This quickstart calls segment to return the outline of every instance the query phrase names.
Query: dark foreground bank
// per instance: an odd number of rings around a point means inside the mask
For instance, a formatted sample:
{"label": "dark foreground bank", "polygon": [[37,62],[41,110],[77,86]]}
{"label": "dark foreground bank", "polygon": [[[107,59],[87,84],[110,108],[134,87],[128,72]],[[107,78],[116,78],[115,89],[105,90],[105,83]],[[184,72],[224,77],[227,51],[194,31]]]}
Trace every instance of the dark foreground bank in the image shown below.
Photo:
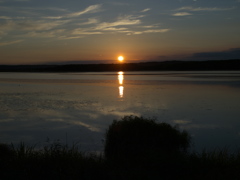
{"label": "dark foreground bank", "polygon": [[240,60],[213,60],[211,61],[172,61],[156,62],[134,63],[110,64],[79,64],[57,65],[0,65],[0,72],[92,72],[115,71],[189,71],[224,70],[240,70]]}
{"label": "dark foreground bank", "polygon": [[105,150],[104,154],[82,153],[76,146],[68,147],[58,143],[54,143],[41,149],[36,149],[33,147],[28,147],[21,143],[17,146],[13,146],[4,144],[0,144],[0,179],[103,179],[116,180],[141,179],[145,180],[150,179],[217,179],[240,179],[240,153],[231,154],[226,150],[217,150],[213,152],[205,152],[199,153],[189,152],[189,148],[191,144],[191,139],[189,135],[186,131],[181,131],[177,128],[165,123],[157,123],[151,119],[146,119],[139,117],[128,116],[119,121],[114,121],[109,127],[106,133],[106,137]]}

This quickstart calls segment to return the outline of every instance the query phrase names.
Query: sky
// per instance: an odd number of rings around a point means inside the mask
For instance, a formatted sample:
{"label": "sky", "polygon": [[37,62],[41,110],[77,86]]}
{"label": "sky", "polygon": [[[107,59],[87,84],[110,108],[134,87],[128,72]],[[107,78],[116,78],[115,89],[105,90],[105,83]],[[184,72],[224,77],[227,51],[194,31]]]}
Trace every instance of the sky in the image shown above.
{"label": "sky", "polygon": [[87,62],[104,62],[117,61],[117,57],[121,55],[125,57],[125,62],[154,61],[179,60],[191,60],[240,59],[240,0],[0,0],[0,64],[37,64]]}

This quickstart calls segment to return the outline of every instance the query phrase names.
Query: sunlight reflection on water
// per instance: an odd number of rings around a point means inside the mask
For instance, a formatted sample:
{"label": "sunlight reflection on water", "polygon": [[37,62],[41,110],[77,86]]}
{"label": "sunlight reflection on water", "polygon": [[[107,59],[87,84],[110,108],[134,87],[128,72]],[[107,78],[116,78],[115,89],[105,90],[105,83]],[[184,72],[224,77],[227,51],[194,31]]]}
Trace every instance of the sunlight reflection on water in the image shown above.
{"label": "sunlight reflection on water", "polygon": [[124,94],[124,85],[123,87],[124,74],[121,70],[119,73],[118,71],[118,75],[119,87],[119,97],[122,98],[123,98]]}

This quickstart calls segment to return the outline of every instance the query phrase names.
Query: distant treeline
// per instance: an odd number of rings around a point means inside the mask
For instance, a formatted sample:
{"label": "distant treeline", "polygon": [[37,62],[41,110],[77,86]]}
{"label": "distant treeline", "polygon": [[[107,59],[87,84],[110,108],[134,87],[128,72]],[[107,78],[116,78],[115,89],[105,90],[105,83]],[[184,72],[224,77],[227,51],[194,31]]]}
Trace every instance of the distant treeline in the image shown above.
{"label": "distant treeline", "polygon": [[240,60],[222,60],[200,61],[175,61],[153,62],[133,63],[111,64],[78,64],[56,65],[0,65],[0,72],[91,72],[114,71],[194,71],[217,70],[240,70]]}

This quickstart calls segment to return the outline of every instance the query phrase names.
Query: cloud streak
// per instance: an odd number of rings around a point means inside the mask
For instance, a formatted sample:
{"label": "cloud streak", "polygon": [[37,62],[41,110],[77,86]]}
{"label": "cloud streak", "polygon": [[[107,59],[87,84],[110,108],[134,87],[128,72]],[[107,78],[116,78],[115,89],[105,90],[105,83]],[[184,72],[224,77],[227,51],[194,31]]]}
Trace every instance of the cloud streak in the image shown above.
{"label": "cloud streak", "polygon": [[187,11],[226,11],[235,9],[234,7],[228,8],[221,8],[215,7],[211,8],[207,7],[199,7],[195,8],[190,6],[185,6],[187,7],[182,7],[176,10],[179,11],[184,11],[182,10]]}
{"label": "cloud streak", "polygon": [[128,35],[139,35],[149,33],[165,33],[170,31],[170,29],[149,29],[151,30],[139,31],[132,31],[127,34]]}
{"label": "cloud streak", "polygon": [[3,46],[15,44],[22,42],[24,40],[16,40],[14,41],[0,42],[0,46]]}
{"label": "cloud streak", "polygon": [[85,14],[96,13],[101,11],[101,9],[102,5],[100,4],[95,4],[97,5],[93,5],[89,6],[83,10],[78,12],[69,13],[65,15],[59,16],[48,16],[44,18],[48,19],[56,19],[71,18],[78,17]]}
{"label": "cloud streak", "polygon": [[199,59],[204,60],[211,60],[218,59],[216,60],[223,59],[240,59],[240,48],[232,48],[234,49],[230,49],[225,51],[207,52],[202,52],[193,54],[190,58],[190,59],[194,59],[199,60]]}
{"label": "cloud streak", "polygon": [[66,15],[67,18],[76,17],[80,16],[84,14],[91,13],[95,13],[100,11],[101,10],[101,6],[103,5],[97,4],[96,5],[92,5],[88,7],[82,11],[71,13]]}
{"label": "cloud streak", "polygon": [[141,11],[142,12],[144,13],[150,11],[151,9],[152,8],[147,8]]}
{"label": "cloud streak", "polygon": [[141,20],[136,18],[137,17],[129,16],[125,16],[127,17],[119,18],[117,21],[113,22],[104,22],[99,24],[96,28],[98,30],[109,30],[109,28],[120,26],[128,26],[141,24]]}
{"label": "cloud streak", "polygon": [[36,21],[28,20],[26,21],[22,21],[15,24],[14,25],[15,27],[21,29],[19,30],[32,31],[41,31],[50,30],[54,28],[65,24],[71,21],[69,20],[65,20],[49,21],[40,20]]}
{"label": "cloud streak", "polygon": [[171,15],[173,16],[189,16],[193,14],[186,12],[178,12],[180,13],[175,13]]}

